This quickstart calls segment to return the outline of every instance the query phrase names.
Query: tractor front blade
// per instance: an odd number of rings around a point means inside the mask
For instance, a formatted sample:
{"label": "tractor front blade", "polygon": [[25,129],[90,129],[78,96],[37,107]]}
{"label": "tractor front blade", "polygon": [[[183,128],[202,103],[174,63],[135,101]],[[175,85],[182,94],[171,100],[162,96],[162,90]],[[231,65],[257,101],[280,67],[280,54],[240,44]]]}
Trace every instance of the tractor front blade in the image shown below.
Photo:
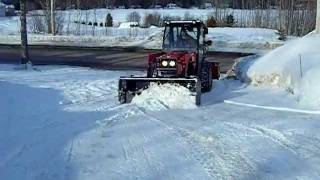
{"label": "tractor front blade", "polygon": [[118,98],[120,103],[130,103],[132,100],[134,96],[141,94],[143,90],[147,89],[149,87],[151,83],[164,84],[168,83],[171,84],[176,84],[182,86],[183,86],[189,89],[195,97],[195,101],[196,105],[200,105],[201,103],[201,83],[199,79],[195,78],[157,78],[137,77],[120,77],[119,84]]}

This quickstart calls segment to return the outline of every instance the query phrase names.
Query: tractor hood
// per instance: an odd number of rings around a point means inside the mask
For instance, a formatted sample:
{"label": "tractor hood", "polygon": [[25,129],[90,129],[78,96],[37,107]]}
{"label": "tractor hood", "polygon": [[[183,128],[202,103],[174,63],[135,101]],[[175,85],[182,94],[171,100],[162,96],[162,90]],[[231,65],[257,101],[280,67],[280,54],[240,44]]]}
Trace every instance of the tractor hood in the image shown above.
{"label": "tractor hood", "polygon": [[187,54],[189,53],[187,52],[171,52],[167,53],[158,57],[158,59],[173,59],[178,60],[180,59]]}

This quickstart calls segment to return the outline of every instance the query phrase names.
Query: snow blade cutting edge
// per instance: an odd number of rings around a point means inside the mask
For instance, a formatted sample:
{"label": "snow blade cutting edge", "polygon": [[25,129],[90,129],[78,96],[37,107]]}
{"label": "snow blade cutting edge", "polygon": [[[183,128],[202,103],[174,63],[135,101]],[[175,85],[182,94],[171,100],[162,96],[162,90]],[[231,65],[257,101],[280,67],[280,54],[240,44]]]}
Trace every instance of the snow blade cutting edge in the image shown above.
{"label": "snow blade cutting edge", "polygon": [[193,96],[195,96],[195,104],[197,105],[201,105],[201,82],[199,79],[195,78],[158,78],[136,77],[120,77],[119,84],[119,90],[118,94],[119,102],[122,104],[131,102],[134,96],[141,94],[143,90],[147,89],[150,85],[151,83],[164,84],[168,83],[171,84],[175,84],[188,88]]}

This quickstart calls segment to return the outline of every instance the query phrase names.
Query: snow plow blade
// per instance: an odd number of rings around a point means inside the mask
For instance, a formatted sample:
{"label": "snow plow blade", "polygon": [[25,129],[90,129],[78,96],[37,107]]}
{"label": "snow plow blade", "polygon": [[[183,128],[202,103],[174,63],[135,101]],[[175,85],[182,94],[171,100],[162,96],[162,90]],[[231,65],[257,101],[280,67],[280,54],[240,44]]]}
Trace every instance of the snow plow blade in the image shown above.
{"label": "snow plow blade", "polygon": [[163,84],[168,83],[173,84],[177,84],[181,86],[183,86],[189,89],[195,97],[195,104],[197,105],[201,105],[201,81],[196,78],[156,78],[136,77],[120,77],[119,84],[118,98],[120,103],[122,104],[127,103],[131,103],[132,100],[134,96],[141,94],[143,90],[147,89],[150,85],[152,83]]}

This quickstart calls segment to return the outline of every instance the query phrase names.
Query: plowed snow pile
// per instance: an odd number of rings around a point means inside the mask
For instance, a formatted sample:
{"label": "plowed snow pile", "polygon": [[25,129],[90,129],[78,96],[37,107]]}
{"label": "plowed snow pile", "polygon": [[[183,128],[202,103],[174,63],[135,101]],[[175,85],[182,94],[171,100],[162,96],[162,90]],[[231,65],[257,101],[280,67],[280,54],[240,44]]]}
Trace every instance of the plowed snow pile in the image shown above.
{"label": "plowed snow pile", "polygon": [[320,75],[320,35],[311,34],[307,36],[289,43],[269,53],[264,56],[253,61],[244,59],[240,66],[237,68],[238,74],[243,80],[249,81],[253,84],[258,86],[263,85],[269,85],[282,88],[297,96],[298,101],[304,104],[318,108],[320,107],[320,85],[319,81]]}
{"label": "plowed snow pile", "polygon": [[150,87],[142,92],[141,95],[134,97],[132,103],[135,104],[140,107],[144,108],[148,110],[154,111],[170,109],[192,109],[196,108],[195,101],[195,96],[193,96],[191,92],[186,88],[178,85],[167,84],[159,85],[154,83],[150,85]]}

